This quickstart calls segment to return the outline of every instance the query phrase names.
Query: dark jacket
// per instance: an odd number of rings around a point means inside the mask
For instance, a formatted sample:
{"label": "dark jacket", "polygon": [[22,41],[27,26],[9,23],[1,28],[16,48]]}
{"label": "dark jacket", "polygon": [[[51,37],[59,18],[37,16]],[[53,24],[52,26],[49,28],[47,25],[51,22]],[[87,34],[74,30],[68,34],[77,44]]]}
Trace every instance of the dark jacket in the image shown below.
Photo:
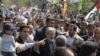
{"label": "dark jacket", "polygon": [[39,40],[37,41],[44,39],[46,37],[45,34],[46,27],[41,27],[36,29],[36,34],[34,40]]}
{"label": "dark jacket", "polygon": [[[35,37],[34,40],[37,41],[38,40],[39,41],[45,39],[43,38],[47,38],[46,37],[45,33],[46,27],[39,27],[41,28],[37,28],[36,31]],[[58,33],[56,30],[55,37],[56,38],[58,34]]]}
{"label": "dark jacket", "polygon": [[[19,56],[31,56],[31,53],[32,49],[30,48],[22,52],[18,53],[15,53]],[[19,35],[19,37],[16,41],[19,43],[24,44],[24,43],[21,37]]]}
{"label": "dark jacket", "polygon": [[52,56],[55,48],[55,40],[52,45],[53,45],[52,49],[51,49],[49,44],[50,44],[46,39],[45,41],[45,45],[41,45],[39,49],[40,53],[40,56]]}

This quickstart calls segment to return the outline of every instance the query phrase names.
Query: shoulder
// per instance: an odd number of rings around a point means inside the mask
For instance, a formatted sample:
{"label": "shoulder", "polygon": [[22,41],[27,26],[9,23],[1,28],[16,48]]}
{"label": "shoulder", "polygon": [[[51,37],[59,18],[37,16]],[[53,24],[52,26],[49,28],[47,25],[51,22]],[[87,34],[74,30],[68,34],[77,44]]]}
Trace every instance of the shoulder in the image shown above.
{"label": "shoulder", "polygon": [[10,36],[3,34],[2,39],[2,41],[12,41],[14,38],[14,36],[10,35],[12,36],[8,35]]}
{"label": "shoulder", "polygon": [[22,40],[20,36],[17,36],[19,37],[15,40],[20,43],[21,41],[22,43]]}
{"label": "shoulder", "polygon": [[47,27],[40,27],[35,30],[37,31],[41,31],[45,29]]}
{"label": "shoulder", "polygon": [[84,39],[77,34],[75,34],[76,39],[78,39],[82,40]]}

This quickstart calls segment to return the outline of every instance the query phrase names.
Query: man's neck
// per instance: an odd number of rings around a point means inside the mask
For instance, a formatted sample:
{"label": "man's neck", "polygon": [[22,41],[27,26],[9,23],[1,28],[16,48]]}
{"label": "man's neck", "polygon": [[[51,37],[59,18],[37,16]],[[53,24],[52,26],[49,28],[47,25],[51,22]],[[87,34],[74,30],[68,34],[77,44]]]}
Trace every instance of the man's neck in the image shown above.
{"label": "man's neck", "polygon": [[47,41],[51,41],[50,42],[54,40],[52,39],[47,39]]}
{"label": "man's neck", "polygon": [[72,38],[75,36],[73,35],[68,35]]}
{"label": "man's neck", "polygon": [[93,36],[93,34],[88,34],[89,36]]}
{"label": "man's neck", "polygon": [[22,37],[24,36],[21,36],[21,40],[22,38],[23,42],[26,42],[28,40]]}

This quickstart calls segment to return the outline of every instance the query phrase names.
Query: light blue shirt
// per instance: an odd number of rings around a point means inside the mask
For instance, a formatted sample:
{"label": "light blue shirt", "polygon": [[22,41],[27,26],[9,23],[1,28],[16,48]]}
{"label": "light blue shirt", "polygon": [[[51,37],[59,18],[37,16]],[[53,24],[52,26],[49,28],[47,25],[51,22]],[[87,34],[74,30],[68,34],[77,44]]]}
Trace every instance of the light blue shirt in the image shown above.
{"label": "light blue shirt", "polygon": [[4,34],[2,37],[1,50],[1,51],[6,52],[15,52],[15,43],[14,36],[10,35]]}

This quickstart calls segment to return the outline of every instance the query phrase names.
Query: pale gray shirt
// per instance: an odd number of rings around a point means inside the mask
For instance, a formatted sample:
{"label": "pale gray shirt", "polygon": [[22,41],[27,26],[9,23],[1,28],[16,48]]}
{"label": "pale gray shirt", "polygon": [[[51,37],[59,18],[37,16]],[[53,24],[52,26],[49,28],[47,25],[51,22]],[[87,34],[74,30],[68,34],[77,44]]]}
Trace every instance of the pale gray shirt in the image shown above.
{"label": "pale gray shirt", "polygon": [[2,36],[1,49],[1,51],[6,52],[15,52],[15,43],[14,36],[5,34]]}

